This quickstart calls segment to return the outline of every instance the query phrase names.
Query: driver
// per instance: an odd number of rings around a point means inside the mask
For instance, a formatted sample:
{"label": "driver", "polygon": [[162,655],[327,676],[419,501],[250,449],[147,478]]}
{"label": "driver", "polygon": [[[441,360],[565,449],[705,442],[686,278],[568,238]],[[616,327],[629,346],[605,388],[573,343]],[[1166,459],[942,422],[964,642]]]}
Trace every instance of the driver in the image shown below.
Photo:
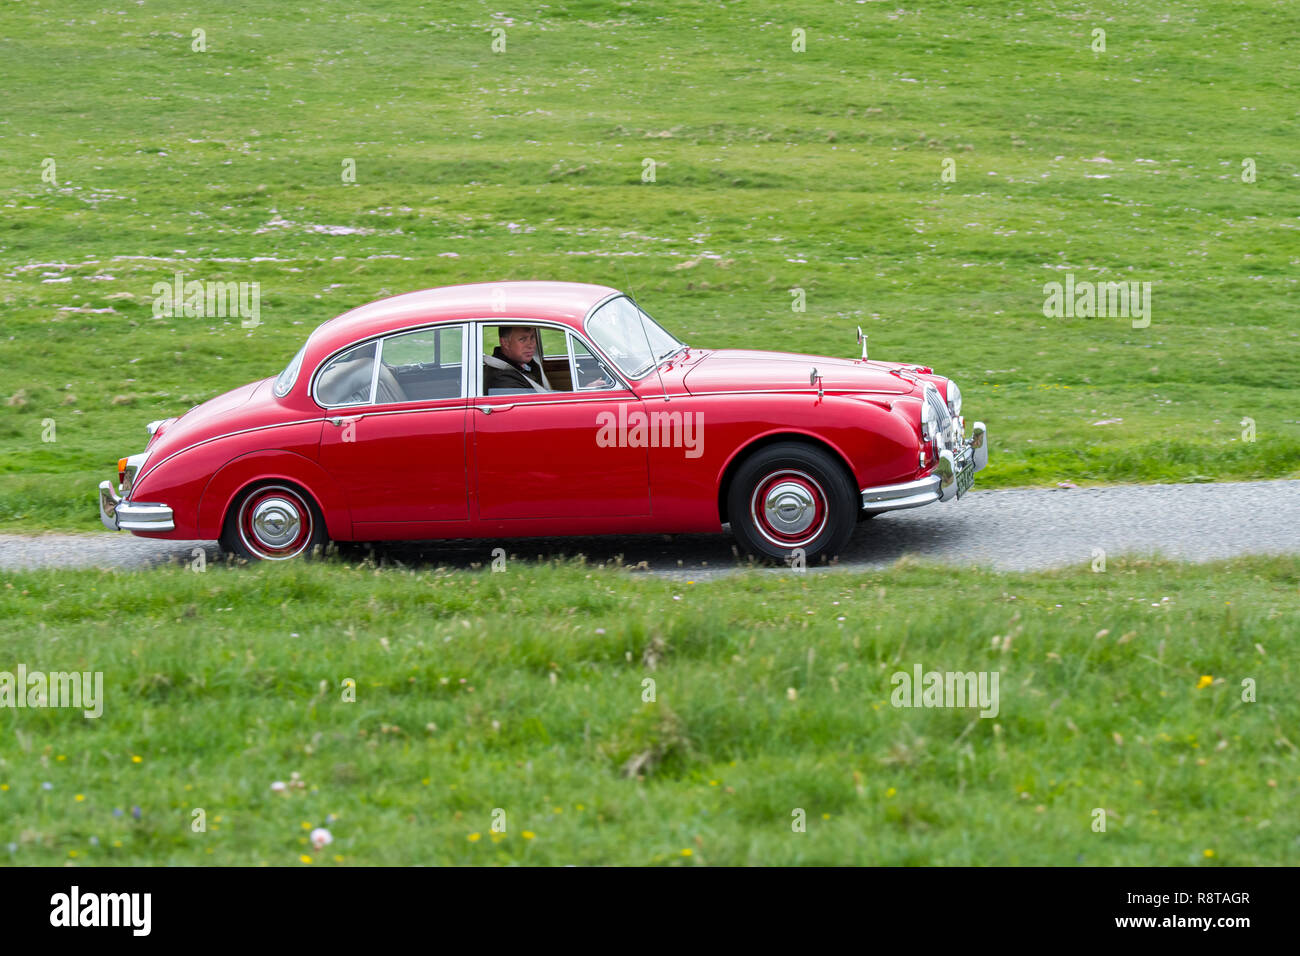
{"label": "driver", "polygon": [[499,330],[499,345],[490,357],[484,358],[485,368],[484,385],[486,394],[493,388],[514,389],[532,389],[536,391],[551,391],[550,386],[542,369],[540,359],[536,359],[537,346],[535,329],[529,327],[513,326],[501,326]]}

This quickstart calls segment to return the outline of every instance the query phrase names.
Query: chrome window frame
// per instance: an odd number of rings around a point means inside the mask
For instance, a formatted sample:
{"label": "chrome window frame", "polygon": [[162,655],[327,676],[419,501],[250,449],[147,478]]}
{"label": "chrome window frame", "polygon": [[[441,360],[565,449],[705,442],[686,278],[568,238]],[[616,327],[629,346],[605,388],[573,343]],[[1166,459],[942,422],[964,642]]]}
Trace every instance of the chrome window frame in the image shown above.
{"label": "chrome window frame", "polygon": [[[557,321],[502,317],[471,319],[476,325],[474,339],[479,359],[475,364],[475,388],[471,398],[484,398],[535,399],[550,395],[573,395],[600,396],[623,389],[635,395],[635,391],[620,369],[601,351],[597,350],[589,340],[570,325]],[[559,330],[566,334],[564,339],[571,371],[571,385],[576,384],[576,377],[573,372],[574,362],[573,351],[569,343],[570,336],[579,341],[613,373],[619,384],[607,389],[575,389],[488,396],[483,394],[482,359],[485,354],[483,344],[483,332],[487,326],[513,325],[534,328],[551,328]],[[540,340],[538,344],[540,356]]]}
{"label": "chrome window frame", "polygon": [[[312,400],[318,407],[326,410],[381,405],[408,404],[457,400],[464,402],[470,397],[470,376],[477,377],[477,373],[471,371],[468,352],[470,323],[475,320],[461,319],[452,319],[438,322],[425,322],[358,339],[332,352],[319,362],[313,374],[309,393]],[[404,402],[379,403],[375,401],[377,390],[377,383],[384,344],[388,339],[415,332],[446,329],[455,326],[461,327],[461,366],[462,372],[459,394],[445,398],[431,399],[409,399]],[[324,370],[333,360],[353,349],[361,347],[372,342],[376,344],[375,362],[372,372],[370,392],[367,401],[348,403],[328,404],[321,401],[317,393],[320,377]]]}

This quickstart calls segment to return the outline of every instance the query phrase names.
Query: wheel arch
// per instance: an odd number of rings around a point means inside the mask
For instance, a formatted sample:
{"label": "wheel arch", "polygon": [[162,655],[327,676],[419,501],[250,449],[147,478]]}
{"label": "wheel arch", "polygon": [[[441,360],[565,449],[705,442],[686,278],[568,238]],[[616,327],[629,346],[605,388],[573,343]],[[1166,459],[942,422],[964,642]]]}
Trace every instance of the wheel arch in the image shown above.
{"label": "wheel arch", "polygon": [[719,521],[724,524],[728,522],[727,501],[734,476],[744,462],[755,453],[769,446],[786,442],[804,444],[828,453],[840,466],[852,485],[858,488],[858,480],[844,452],[833,444],[824,439],[805,432],[778,430],[754,438],[734,452],[725,465],[718,485],[717,502]]}
{"label": "wheel arch", "polygon": [[203,491],[199,507],[199,529],[204,538],[216,539],[220,537],[231,509],[254,486],[270,483],[283,483],[293,487],[313,501],[322,514],[329,537],[334,540],[350,540],[352,532],[351,514],[342,491],[337,484],[319,464],[303,456],[282,450],[267,450],[248,453],[230,461],[214,474]]}

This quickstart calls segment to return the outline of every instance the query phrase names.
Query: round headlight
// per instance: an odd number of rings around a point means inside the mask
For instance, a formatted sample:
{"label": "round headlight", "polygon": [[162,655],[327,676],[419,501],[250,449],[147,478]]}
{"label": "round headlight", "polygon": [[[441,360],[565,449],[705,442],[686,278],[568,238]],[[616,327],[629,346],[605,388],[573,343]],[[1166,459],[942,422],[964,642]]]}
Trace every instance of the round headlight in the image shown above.
{"label": "round headlight", "polygon": [[936,433],[936,420],[933,406],[927,401],[923,400],[921,410],[921,426],[923,438],[928,441],[934,440]]}
{"label": "round headlight", "polygon": [[955,418],[961,416],[962,402],[961,391],[954,381],[949,380],[946,387],[947,391],[947,404],[950,411]]}

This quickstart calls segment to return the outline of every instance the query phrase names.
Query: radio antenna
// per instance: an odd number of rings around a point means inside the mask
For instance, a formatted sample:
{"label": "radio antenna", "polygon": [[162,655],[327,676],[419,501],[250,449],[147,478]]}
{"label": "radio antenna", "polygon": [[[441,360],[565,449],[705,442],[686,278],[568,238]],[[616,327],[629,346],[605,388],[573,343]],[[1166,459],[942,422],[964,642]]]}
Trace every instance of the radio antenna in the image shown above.
{"label": "radio antenna", "polygon": [[637,311],[640,325],[647,348],[648,353],[655,367],[656,373],[661,389],[662,396],[665,403],[670,402],[663,380],[659,362],[651,345],[645,323],[645,315],[636,301],[634,292],[631,286],[630,279],[625,263],[621,263],[625,276],[625,283],[629,298]]}

